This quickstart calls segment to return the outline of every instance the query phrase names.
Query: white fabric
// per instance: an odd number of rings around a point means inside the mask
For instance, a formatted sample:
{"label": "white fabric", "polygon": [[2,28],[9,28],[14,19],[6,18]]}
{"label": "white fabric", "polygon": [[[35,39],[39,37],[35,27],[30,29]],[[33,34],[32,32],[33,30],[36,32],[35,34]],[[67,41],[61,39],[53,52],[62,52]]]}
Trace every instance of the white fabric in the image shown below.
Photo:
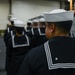
{"label": "white fabric", "polygon": [[38,30],[40,36],[45,35],[45,33],[42,33],[39,27]]}
{"label": "white fabric", "polygon": [[14,22],[14,26],[19,27],[24,27],[24,25],[23,21],[19,20],[15,20]]}
{"label": "white fabric", "polygon": [[56,22],[67,21],[72,20],[73,21],[74,16],[74,12],[72,11],[67,11],[63,9],[58,9],[54,10],[50,12],[46,12],[44,13],[44,17],[46,22]]}
{"label": "white fabric", "polygon": [[11,38],[14,34],[13,33],[13,29],[11,32]]}
{"label": "white fabric", "polygon": [[34,35],[34,31],[33,28],[31,29],[32,35]]}
{"label": "white fabric", "polygon": [[9,27],[7,28],[8,34],[10,32]]}
{"label": "white fabric", "polygon": [[62,9],[56,9],[48,13],[53,13],[51,14],[56,13],[54,14],[59,13],[66,12],[66,10]]}
{"label": "white fabric", "polygon": [[45,20],[46,19],[43,18],[39,19],[39,22],[45,22]]}
{"label": "white fabric", "polygon": [[35,19],[32,21],[38,23],[38,21],[39,20]]}
{"label": "white fabric", "polygon": [[32,21],[28,20],[27,23],[32,23]]}
{"label": "white fabric", "polygon": [[10,21],[14,21],[18,19],[16,18],[14,18],[14,17],[10,19]]}

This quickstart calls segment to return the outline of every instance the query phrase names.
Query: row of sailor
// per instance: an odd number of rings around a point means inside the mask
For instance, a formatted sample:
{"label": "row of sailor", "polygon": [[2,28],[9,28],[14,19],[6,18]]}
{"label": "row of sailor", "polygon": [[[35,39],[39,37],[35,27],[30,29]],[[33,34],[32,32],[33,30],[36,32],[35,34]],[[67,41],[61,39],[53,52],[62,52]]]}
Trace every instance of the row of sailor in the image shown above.
{"label": "row of sailor", "polygon": [[[39,24],[39,28],[38,25],[38,20],[34,20],[32,26],[33,27],[27,27],[27,29],[23,28],[25,27],[25,23],[24,25],[23,21],[19,20],[16,18],[11,18],[10,21],[10,23],[9,23],[5,32],[4,39],[6,47],[6,59],[5,70],[7,71],[7,75],[16,75],[17,72],[25,56],[29,50],[36,47],[41,45],[42,44],[46,41],[45,34],[45,23],[44,18],[42,19],[40,19]],[[29,23],[31,22],[26,22]]]}
{"label": "row of sailor", "polygon": [[24,25],[23,21],[19,20],[15,18],[11,18],[10,21],[11,19],[10,23],[11,21],[11,26],[8,26],[8,27],[5,33],[4,39],[6,46],[7,50],[6,48],[6,67],[7,75],[16,75],[23,60],[29,50],[38,46],[39,46],[45,42],[46,42],[45,31],[45,22],[44,18],[38,19],[34,19],[33,21],[29,21],[27,22],[29,26],[29,27],[26,28],[28,29],[24,29]]}

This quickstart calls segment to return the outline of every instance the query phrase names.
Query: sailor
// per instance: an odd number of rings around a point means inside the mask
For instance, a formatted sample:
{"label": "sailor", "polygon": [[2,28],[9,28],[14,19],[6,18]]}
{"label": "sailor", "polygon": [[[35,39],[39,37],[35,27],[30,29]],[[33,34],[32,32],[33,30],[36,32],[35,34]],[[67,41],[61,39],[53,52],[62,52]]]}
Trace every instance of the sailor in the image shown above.
{"label": "sailor", "polygon": [[12,18],[8,21],[7,26],[7,28],[6,28],[4,36],[4,40],[6,48],[6,54],[5,67],[6,72],[7,70],[7,59],[8,61],[7,55],[8,53],[7,48],[8,40],[11,36],[12,35],[15,34],[15,32],[12,34],[13,33],[10,33],[14,31],[14,20],[16,20],[16,18]]}
{"label": "sailor", "polygon": [[39,29],[39,35],[45,35],[45,19],[43,18],[41,18],[37,21],[39,21],[39,26],[38,31]]}
{"label": "sailor", "polygon": [[38,28],[38,19],[35,19],[31,22],[33,22],[32,25],[32,30],[31,28],[32,35],[39,35]]}
{"label": "sailor", "polygon": [[39,20],[39,25],[38,29],[40,37],[40,41],[41,43],[39,44],[43,44],[44,43],[48,40],[45,35],[45,31],[46,27],[45,20],[44,18],[37,19]]}
{"label": "sailor", "polygon": [[8,57],[7,64],[7,75],[16,75],[17,72],[20,66],[22,61],[27,53],[30,49],[30,42],[29,37],[25,34],[21,33],[24,31],[24,23],[22,21],[18,20],[17,20],[15,21],[14,22],[14,27],[16,34],[11,37],[8,41],[7,48],[8,53],[7,54],[7,59]]}
{"label": "sailor", "polygon": [[[47,41],[45,35],[45,19],[43,18],[39,19],[38,20],[38,28],[36,29],[38,34],[34,34],[33,38],[32,39],[32,43],[31,41],[32,45],[32,48],[40,46],[40,45],[45,43]],[[34,32],[35,32],[35,31],[34,30]]]}
{"label": "sailor", "polygon": [[27,27],[25,29],[27,35],[31,38],[32,36],[32,31],[31,33],[32,26],[32,22],[33,21],[29,20],[27,22]]}
{"label": "sailor", "polygon": [[[32,27],[31,28],[27,34],[32,40],[32,38],[33,36],[38,34],[38,21],[39,20],[35,19],[31,21],[27,21],[30,22]],[[26,30],[27,30],[27,29],[26,28]]]}
{"label": "sailor", "polygon": [[29,32],[30,32],[30,31],[32,27],[32,21],[30,20],[27,21],[27,26],[26,31]]}
{"label": "sailor", "polygon": [[8,21],[7,28],[5,31],[4,38],[5,45],[7,46],[8,39],[10,38],[12,34],[11,35],[11,31],[15,30],[14,29],[14,21],[18,19],[13,17],[9,20],[11,21]]}
{"label": "sailor", "polygon": [[19,71],[18,71],[17,75],[68,75],[75,74],[75,39],[74,39],[71,37],[69,37],[69,33],[71,28],[74,15],[74,12],[72,11],[67,11],[63,9],[58,9],[54,10],[50,12],[44,13],[44,17],[46,22],[46,37],[50,40],[48,41],[42,45],[29,51],[29,52],[26,56],[23,62],[20,67]]}
{"label": "sailor", "polygon": [[39,22],[38,19],[34,19],[33,22],[32,28],[31,31],[32,35],[31,40],[31,48],[34,48],[40,45],[41,44],[40,40],[39,29],[38,30],[39,24],[38,26]]}
{"label": "sailor", "polygon": [[14,26],[14,21],[18,19],[13,17],[9,19],[11,20],[9,22],[11,23],[8,27],[7,29],[9,34],[12,30],[13,32]]}

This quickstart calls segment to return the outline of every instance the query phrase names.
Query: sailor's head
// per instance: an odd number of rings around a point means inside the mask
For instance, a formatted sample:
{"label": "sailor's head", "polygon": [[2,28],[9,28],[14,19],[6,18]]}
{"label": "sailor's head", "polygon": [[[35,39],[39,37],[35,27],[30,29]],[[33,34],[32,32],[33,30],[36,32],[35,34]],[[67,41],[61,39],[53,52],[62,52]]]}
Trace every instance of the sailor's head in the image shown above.
{"label": "sailor's head", "polygon": [[39,20],[38,18],[39,23],[39,27],[45,27],[45,19],[44,18],[40,18]]}
{"label": "sailor's head", "polygon": [[32,27],[32,22],[33,21],[29,20],[27,22],[27,27]]}
{"label": "sailor's head", "polygon": [[33,22],[32,27],[34,28],[38,28],[38,19],[35,19],[31,22]]}
{"label": "sailor's head", "polygon": [[45,34],[46,32],[46,36],[49,40],[51,37],[58,36],[68,36],[72,25],[74,14],[74,12],[72,11],[67,11],[63,9],[55,9],[57,10],[52,10],[54,11],[44,13],[44,18],[46,23],[46,27]]}
{"label": "sailor's head", "polygon": [[20,34],[22,34],[22,33],[24,30],[25,23],[24,25],[23,21],[19,20],[15,20],[14,23],[14,27],[16,32]]}

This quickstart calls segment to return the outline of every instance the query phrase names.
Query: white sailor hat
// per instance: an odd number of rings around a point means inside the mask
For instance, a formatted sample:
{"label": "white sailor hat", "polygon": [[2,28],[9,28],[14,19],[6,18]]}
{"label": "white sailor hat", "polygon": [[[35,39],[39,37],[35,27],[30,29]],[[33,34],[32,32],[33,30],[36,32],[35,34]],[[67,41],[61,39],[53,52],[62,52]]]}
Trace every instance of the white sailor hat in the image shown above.
{"label": "white sailor hat", "polygon": [[74,12],[72,11],[67,11],[63,9],[55,9],[57,10],[52,10],[54,11],[44,13],[44,17],[46,22],[56,22],[67,21],[72,20],[73,21],[74,16]]}
{"label": "white sailor hat", "polygon": [[10,21],[14,21],[18,19],[13,17],[11,19],[10,17]]}
{"label": "white sailor hat", "polygon": [[44,18],[40,18],[39,21],[40,22],[45,22],[45,19]]}
{"label": "white sailor hat", "polygon": [[38,23],[38,19],[35,19],[31,22],[35,23],[34,22]]}
{"label": "white sailor hat", "polygon": [[15,20],[14,22],[14,26],[19,27],[24,27],[24,25],[23,21],[19,20]]}
{"label": "white sailor hat", "polygon": [[32,21],[30,20],[28,20],[27,23],[32,23]]}

